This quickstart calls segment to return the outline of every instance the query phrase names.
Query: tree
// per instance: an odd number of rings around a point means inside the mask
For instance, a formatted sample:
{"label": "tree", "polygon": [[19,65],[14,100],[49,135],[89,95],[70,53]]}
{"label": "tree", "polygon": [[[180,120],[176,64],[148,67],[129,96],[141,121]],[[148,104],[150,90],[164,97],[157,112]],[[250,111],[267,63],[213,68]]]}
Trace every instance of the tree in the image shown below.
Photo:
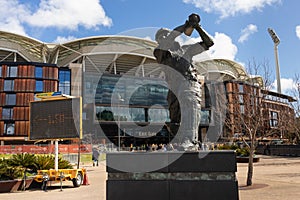
{"label": "tree", "polygon": [[291,143],[300,143],[300,74],[296,74],[293,81],[294,85],[294,86],[290,92],[290,95],[294,98],[292,102],[291,100],[289,106],[294,109],[293,110],[295,114],[294,120],[292,123],[288,123],[287,125],[288,131],[289,129],[288,138],[289,138]]}
{"label": "tree", "polygon": [[[257,137],[263,136],[264,132],[263,128],[266,122],[266,110],[264,102],[267,96],[267,90],[270,86],[270,74],[268,68],[268,63],[269,62],[265,61],[259,64],[254,60],[248,63],[248,74],[255,74],[255,76],[252,76],[247,80],[231,82],[227,87],[231,88],[232,92],[228,93],[227,117],[225,121],[225,125],[227,129],[233,134],[238,134],[239,138],[243,141],[244,146],[248,149],[249,155],[249,159],[246,185],[248,186],[252,185],[253,169],[253,159],[255,154],[255,150],[257,145]],[[257,75],[262,73],[264,78]]]}

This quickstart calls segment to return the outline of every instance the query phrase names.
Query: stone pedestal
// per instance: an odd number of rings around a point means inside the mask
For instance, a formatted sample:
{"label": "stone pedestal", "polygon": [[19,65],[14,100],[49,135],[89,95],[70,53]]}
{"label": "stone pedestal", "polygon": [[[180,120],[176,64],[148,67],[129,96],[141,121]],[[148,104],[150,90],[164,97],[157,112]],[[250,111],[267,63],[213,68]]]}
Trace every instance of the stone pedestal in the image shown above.
{"label": "stone pedestal", "polygon": [[201,152],[162,152],[140,153],[133,152],[119,153],[108,153],[106,158],[107,160],[107,170],[108,174],[107,187],[107,200],[120,200],[124,199],[137,200],[170,200],[223,199],[227,199],[234,200],[239,199],[238,190],[238,185],[235,174],[237,170],[235,153],[232,151],[205,151]]}

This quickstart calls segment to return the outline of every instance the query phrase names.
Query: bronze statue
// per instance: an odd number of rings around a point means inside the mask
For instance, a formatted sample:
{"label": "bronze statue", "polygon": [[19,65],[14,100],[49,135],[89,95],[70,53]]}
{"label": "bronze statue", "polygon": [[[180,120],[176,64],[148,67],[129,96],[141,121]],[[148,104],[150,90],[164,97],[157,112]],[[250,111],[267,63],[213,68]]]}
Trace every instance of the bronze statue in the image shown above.
{"label": "bronze statue", "polygon": [[[196,69],[192,64],[192,57],[207,50],[214,44],[212,40],[202,28],[200,25],[200,16],[196,14],[191,14],[184,24],[177,27],[171,31],[164,28],[159,29],[155,35],[155,39],[158,43],[158,47],[154,51],[154,55],[159,63],[169,67],[164,68],[167,82],[170,88],[168,94],[167,100],[168,102],[171,124],[180,123],[180,133],[184,139],[187,138],[196,145],[198,142],[198,128],[200,123],[201,99],[201,84],[198,77],[198,73]],[[203,41],[188,45],[180,45],[175,39],[183,33],[184,33],[189,37],[195,28],[202,40]],[[182,76],[174,78],[174,70]]]}

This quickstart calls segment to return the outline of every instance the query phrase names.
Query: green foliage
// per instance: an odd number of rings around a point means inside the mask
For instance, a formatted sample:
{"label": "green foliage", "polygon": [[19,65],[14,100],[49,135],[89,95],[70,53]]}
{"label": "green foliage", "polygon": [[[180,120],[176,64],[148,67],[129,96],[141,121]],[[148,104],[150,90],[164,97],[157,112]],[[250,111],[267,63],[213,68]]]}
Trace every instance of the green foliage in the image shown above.
{"label": "green foliage", "polygon": [[33,169],[35,161],[35,156],[34,154],[22,153],[20,154],[14,154],[10,160],[10,165],[12,166],[21,167],[27,169]]}
{"label": "green foliage", "polygon": [[243,147],[245,148],[240,148],[236,149],[236,156],[247,157],[250,155],[250,151],[248,147]]}
{"label": "green foliage", "polygon": [[58,168],[61,169],[72,169],[73,167],[70,162],[61,158],[59,158],[58,163]]}
{"label": "green foliage", "polygon": [[[40,156],[36,156],[35,166],[35,170],[45,170],[54,169],[55,167],[55,157],[51,155],[38,155]],[[58,168],[61,169],[72,169],[73,167],[70,163],[70,162],[61,158],[59,158],[58,161]]]}
{"label": "green foliage", "polygon": [[50,155],[37,155],[35,161],[34,165],[35,167],[34,171],[41,170],[46,170],[53,169],[54,167],[54,157]]}
{"label": "green foliage", "polygon": [[249,148],[247,147],[239,147],[238,145],[234,144],[230,145],[228,144],[224,144],[217,147],[219,148],[217,149],[222,150],[235,150],[236,154],[236,156],[246,157],[249,156],[250,152]]}
{"label": "green foliage", "polygon": [[[55,157],[52,155],[39,155],[23,153],[21,154],[15,154],[13,155],[9,158],[1,158],[0,161],[0,180],[11,180],[23,177],[26,170],[31,170],[34,174],[38,170],[45,170],[54,169]],[[72,169],[73,167],[70,163],[70,162],[59,157],[58,162],[58,168],[61,169]]]}
{"label": "green foliage", "polygon": [[14,166],[10,165],[10,160],[8,159],[1,159],[0,164],[0,180],[11,180],[24,177],[23,176],[24,171],[21,167],[17,166]]}

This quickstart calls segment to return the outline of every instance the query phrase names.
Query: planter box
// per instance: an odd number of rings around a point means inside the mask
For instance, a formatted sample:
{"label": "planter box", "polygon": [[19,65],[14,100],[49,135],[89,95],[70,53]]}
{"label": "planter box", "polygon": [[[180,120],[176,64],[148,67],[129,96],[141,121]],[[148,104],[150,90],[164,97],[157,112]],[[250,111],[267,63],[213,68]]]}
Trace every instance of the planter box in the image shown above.
{"label": "planter box", "polygon": [[19,184],[20,184],[18,180],[8,180],[4,181],[0,181],[0,193],[3,193],[12,192],[16,190],[15,187],[17,184],[18,186],[19,187],[18,183]]}
{"label": "planter box", "polygon": [[27,180],[26,178],[25,185],[25,189],[24,186],[24,180],[22,179],[21,183],[18,189],[19,190],[24,190],[28,189],[33,181],[33,178],[28,178]]}
{"label": "planter box", "polygon": [[15,183],[10,192],[17,192],[22,182],[22,179],[17,179]]}

